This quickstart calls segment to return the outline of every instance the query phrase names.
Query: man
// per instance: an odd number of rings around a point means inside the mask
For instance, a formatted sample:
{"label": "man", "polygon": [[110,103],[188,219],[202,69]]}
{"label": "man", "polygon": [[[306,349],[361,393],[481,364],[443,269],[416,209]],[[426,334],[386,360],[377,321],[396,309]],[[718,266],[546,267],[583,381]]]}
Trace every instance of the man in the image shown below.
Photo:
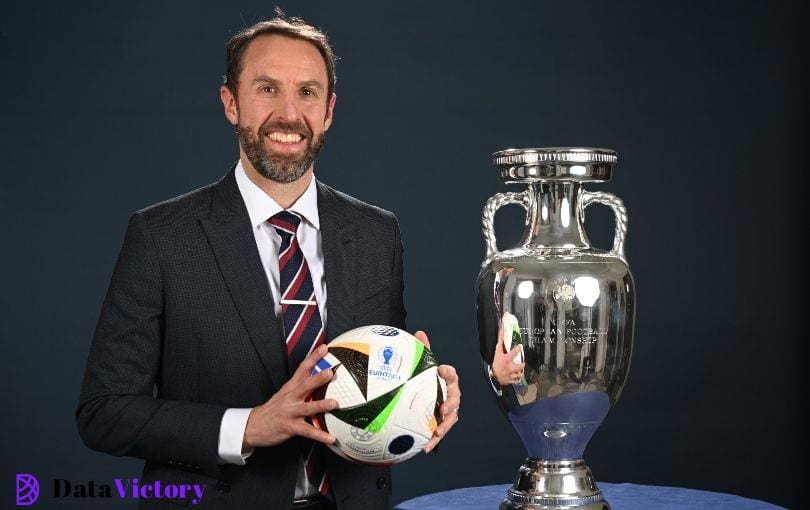
{"label": "man", "polygon": [[[388,507],[390,469],[346,462],[321,445],[335,439],[307,422],[309,416],[335,408],[334,400],[306,401],[313,389],[327,382],[331,374],[309,376],[313,365],[327,351],[323,344],[348,329],[375,322],[404,328],[402,249],[397,221],[391,213],[351,198],[315,180],[314,162],[333,117],[335,102],[334,56],[325,35],[298,19],[280,17],[245,29],[228,42],[227,77],[220,93],[226,116],[239,133],[240,161],[220,182],[135,213],[131,218],[92,343],[77,414],[80,436],[91,449],[146,459],[141,485],[158,481],[164,485],[205,484],[204,497],[141,499],[141,508],[164,508],[192,503],[202,508],[252,509],[317,508],[359,509]],[[430,451],[456,421],[460,395],[455,369],[442,365],[439,372],[448,384],[448,396],[440,411],[445,418],[425,450]],[[427,345],[426,334],[416,334]]]}

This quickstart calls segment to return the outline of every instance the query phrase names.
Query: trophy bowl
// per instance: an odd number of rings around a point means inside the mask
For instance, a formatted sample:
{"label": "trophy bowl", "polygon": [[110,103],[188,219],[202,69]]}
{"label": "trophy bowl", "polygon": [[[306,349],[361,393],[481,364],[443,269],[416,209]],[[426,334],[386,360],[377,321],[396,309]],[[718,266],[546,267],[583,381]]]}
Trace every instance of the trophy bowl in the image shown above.
{"label": "trophy bowl", "polygon": [[[618,399],[628,374],[632,350],[635,313],[635,286],[623,250],[628,225],[626,210],[621,200],[610,193],[583,190],[583,183],[608,181],[618,158],[613,150],[587,148],[509,149],[494,153],[494,163],[506,185],[523,185],[523,192],[499,193],[487,200],[482,219],[487,251],[477,281],[477,315],[480,350],[487,375],[500,407],[524,443],[528,454],[500,509],[610,509],[582,457],[589,440]],[[585,209],[596,202],[612,208],[616,219],[613,248],[607,251],[591,247],[584,230]],[[499,252],[497,248],[493,222],[496,211],[505,204],[516,204],[526,210],[525,229],[519,246]]]}

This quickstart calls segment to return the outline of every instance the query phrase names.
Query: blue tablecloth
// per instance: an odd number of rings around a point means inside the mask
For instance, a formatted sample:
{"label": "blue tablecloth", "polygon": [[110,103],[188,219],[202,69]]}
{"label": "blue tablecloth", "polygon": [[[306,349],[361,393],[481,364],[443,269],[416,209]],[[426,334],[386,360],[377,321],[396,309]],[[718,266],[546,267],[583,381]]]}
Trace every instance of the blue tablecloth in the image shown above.
{"label": "blue tablecloth", "polygon": [[[682,488],[639,485],[626,483],[618,484],[599,482],[598,486],[602,491],[613,510],[774,510],[783,508],[775,505],[734,495]],[[490,510],[497,509],[510,484],[457,489],[426,495],[403,502],[396,506],[396,510],[441,510],[448,509],[461,510]]]}

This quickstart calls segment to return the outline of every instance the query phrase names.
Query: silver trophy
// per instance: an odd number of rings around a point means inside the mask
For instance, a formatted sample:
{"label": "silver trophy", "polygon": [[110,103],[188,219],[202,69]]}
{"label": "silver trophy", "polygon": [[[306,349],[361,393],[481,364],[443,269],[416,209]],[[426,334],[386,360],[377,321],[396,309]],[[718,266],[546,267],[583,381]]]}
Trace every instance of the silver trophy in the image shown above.
{"label": "silver trophy", "polygon": [[[529,452],[500,509],[570,509],[604,510],[610,508],[582,457],[585,446],[619,397],[628,374],[632,350],[636,300],[634,282],[623,251],[627,228],[627,213],[622,201],[610,193],[586,191],[582,183],[608,181],[618,157],[613,150],[585,148],[543,148],[539,149],[512,149],[494,153],[494,162],[504,183],[526,187],[522,192],[499,193],[489,199],[483,211],[483,231],[486,243],[486,257],[477,281],[477,314],[480,348],[489,379],[501,407]],[[615,214],[615,235],[612,249],[608,252],[590,246],[583,227],[586,208],[595,202],[609,206]],[[526,210],[525,231],[518,247],[498,252],[493,226],[495,211],[507,204],[517,204]]]}

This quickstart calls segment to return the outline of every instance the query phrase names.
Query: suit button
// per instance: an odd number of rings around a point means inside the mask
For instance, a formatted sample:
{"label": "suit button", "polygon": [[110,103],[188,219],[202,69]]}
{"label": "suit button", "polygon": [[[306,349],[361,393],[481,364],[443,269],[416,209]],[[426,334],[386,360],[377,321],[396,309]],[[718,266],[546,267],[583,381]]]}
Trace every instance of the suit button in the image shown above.
{"label": "suit button", "polygon": [[224,480],[218,480],[216,486],[216,490],[222,493],[228,493],[231,488],[230,483]]}
{"label": "suit button", "polygon": [[378,489],[383,489],[387,487],[388,487],[388,478],[386,477],[379,477],[376,482],[376,485]]}

